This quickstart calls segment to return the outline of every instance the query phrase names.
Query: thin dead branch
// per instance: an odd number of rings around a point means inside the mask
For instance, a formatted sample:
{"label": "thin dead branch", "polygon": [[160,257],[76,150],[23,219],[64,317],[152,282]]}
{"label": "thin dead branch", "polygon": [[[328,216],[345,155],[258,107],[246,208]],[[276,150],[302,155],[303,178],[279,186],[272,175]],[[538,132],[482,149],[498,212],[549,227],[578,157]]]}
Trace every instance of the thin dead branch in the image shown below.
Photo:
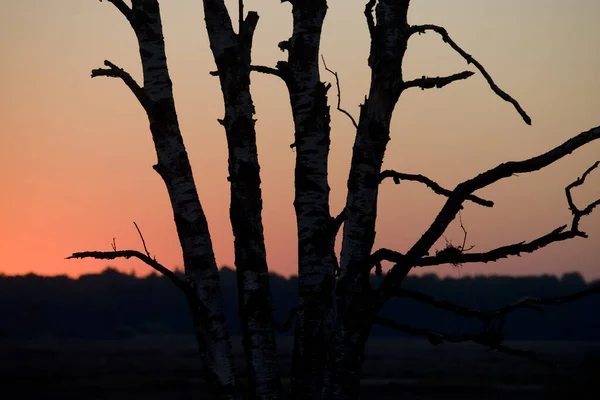
{"label": "thin dead branch", "polygon": [[355,128],[358,129],[358,125],[356,121],[352,115],[347,111],[341,107],[341,88],[338,73],[328,68],[326,64],[325,59],[323,55],[321,55],[324,67],[327,71],[334,75],[336,81],[337,93],[337,110],[346,115],[350,120]]}
{"label": "thin dead branch", "polygon": [[152,258],[148,250],[146,245],[145,240],[136,222],[134,221],[133,223],[139,235],[143,245],[144,250],[146,254],[149,258]]}
{"label": "thin dead branch", "polygon": [[414,266],[425,265],[436,265],[444,263],[487,262],[512,255],[517,255],[523,252],[532,252],[551,243],[577,237],[586,237],[585,233],[581,232],[578,227],[578,222],[581,217],[590,214],[596,206],[600,203],[600,199],[590,204],[583,210],[574,209],[574,223],[571,230],[564,232],[566,226],[560,227],[546,235],[527,243],[522,242],[496,249],[486,253],[467,253],[455,254],[443,259],[436,257],[425,257],[435,243],[442,235],[461,209],[466,198],[474,192],[515,174],[537,171],[557,161],[588,143],[600,138],[600,126],[583,132],[545,153],[525,160],[506,162],[457,185],[441,210],[427,230],[399,262],[394,265],[377,290],[376,300],[373,305],[373,310],[378,311],[394,292]]}
{"label": "thin dead branch", "polygon": [[101,68],[91,70],[91,78],[100,76],[120,78],[133,93],[144,108],[147,110],[150,104],[150,100],[145,91],[135,80],[131,75],[122,68],[107,60],[105,60],[103,64],[109,68]]}
{"label": "thin dead branch", "polygon": [[[427,186],[437,194],[448,197],[453,193],[452,191],[444,188],[432,180],[420,174],[412,174],[402,173],[392,170],[385,170],[380,173],[380,183],[387,178],[392,178],[395,184],[399,184],[402,180],[419,182],[424,184]],[[494,203],[491,201],[483,199],[475,195],[468,195],[466,199],[480,205],[487,207],[493,207]]]}
{"label": "thin dead branch", "polygon": [[[459,216],[461,223],[461,227],[465,233],[463,244],[463,251],[455,252],[439,252],[434,256],[424,256],[414,265],[421,267],[447,264],[460,265],[466,263],[487,263],[511,256],[519,256],[524,253],[532,253],[539,249],[554,243],[578,237],[587,237],[587,234],[579,229],[579,222],[582,217],[590,214],[596,206],[600,205],[600,199],[592,202],[581,211],[573,202],[571,190],[576,187],[582,185],[589,174],[600,165],[600,160],[586,170],[584,174],[566,187],[565,191],[570,210],[573,214],[573,220],[571,224],[571,228],[567,230],[567,225],[560,226],[548,233],[528,242],[524,241],[500,247],[481,253],[466,253],[464,248],[466,240],[466,231],[462,223],[462,218],[459,210]],[[367,268],[380,265],[382,261],[390,261],[397,264],[406,262],[405,254],[387,249],[380,249],[372,254]]]}
{"label": "thin dead branch", "polygon": [[567,230],[567,224],[555,229],[547,234],[539,237],[529,242],[521,242],[501,247],[482,253],[468,253],[444,255],[444,256],[437,255],[433,257],[425,257],[420,260],[418,266],[425,266],[438,265],[446,263],[484,262],[485,263],[515,255],[519,256],[523,253],[531,253],[541,248],[553,243],[579,237],[588,238],[587,234],[579,229],[579,225],[581,218],[590,214],[600,203],[600,199],[591,203],[581,210],[574,204],[571,193],[572,189],[583,184],[590,173],[600,165],[600,160],[585,171],[583,175],[567,186],[565,190],[568,204],[573,216],[570,230]]}
{"label": "thin dead branch", "polygon": [[422,88],[421,90],[437,88],[442,88],[447,85],[453,82],[466,79],[475,74],[471,71],[464,71],[449,76],[441,77],[430,77],[422,76],[421,78],[405,82],[404,81],[403,88],[406,89],[416,87]]}
{"label": "thin dead branch", "polygon": [[568,295],[548,298],[525,297],[495,310],[488,311],[472,309],[447,301],[438,299],[420,292],[402,288],[397,291],[396,297],[413,299],[421,303],[430,305],[436,308],[443,309],[464,317],[475,318],[486,324],[495,319],[502,319],[512,312],[518,309],[528,309],[538,311],[544,311],[540,306],[549,305],[559,305],[574,301],[592,295],[600,294],[600,285],[595,285],[584,290],[573,293]]}
{"label": "thin dead branch", "polygon": [[528,125],[531,125],[531,119],[516,100],[497,86],[490,75],[481,64],[454,42],[450,37],[445,28],[435,25],[427,24],[425,25],[417,25],[411,26],[409,35],[412,35],[416,33],[421,34],[426,33],[426,31],[433,31],[439,34],[446,43],[460,55],[465,59],[468,64],[472,64],[479,70],[486,80],[493,91],[502,99],[512,104],[523,119]]}
{"label": "thin dead branch", "polygon": [[574,217],[572,222],[571,231],[573,231],[581,233],[583,237],[587,237],[587,234],[579,230],[579,222],[582,217],[590,214],[596,206],[600,205],[600,199],[597,200],[591,203],[582,210],[581,210],[575,205],[572,197],[571,190],[576,187],[582,185],[589,174],[600,165],[600,161],[597,161],[583,173],[583,175],[573,182],[566,187],[565,190],[568,205]]}

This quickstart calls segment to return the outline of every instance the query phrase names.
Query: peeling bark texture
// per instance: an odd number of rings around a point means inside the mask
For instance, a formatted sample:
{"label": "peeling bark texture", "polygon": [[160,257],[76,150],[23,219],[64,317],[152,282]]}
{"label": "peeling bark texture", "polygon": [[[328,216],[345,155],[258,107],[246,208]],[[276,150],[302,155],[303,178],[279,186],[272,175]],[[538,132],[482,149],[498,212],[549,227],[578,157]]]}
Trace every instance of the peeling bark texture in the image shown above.
{"label": "peeling bark texture", "polygon": [[296,399],[320,398],[329,349],[329,329],[333,300],[334,272],[337,266],[337,259],[334,252],[335,232],[329,208],[328,159],[330,144],[330,114],[326,95],[327,89],[319,76],[319,49],[323,23],[327,10],[327,0],[292,0],[293,32],[289,41],[280,43],[280,49],[289,51],[287,65],[280,63],[287,71],[285,80],[289,93],[295,129],[296,162],[295,167],[295,195],[294,204],[297,222],[298,238],[299,311],[296,319],[292,374],[292,396]]}
{"label": "peeling bark texture", "polygon": [[402,64],[409,35],[407,16],[409,0],[379,0],[375,10],[376,22],[373,18],[372,11],[375,1],[369,1],[365,11],[371,36],[370,56],[368,62],[372,72],[369,94],[361,108],[348,182],[348,190],[340,265],[340,276],[336,290],[338,315],[335,334],[336,347],[331,374],[331,384],[329,396],[340,399],[349,399],[358,397],[360,371],[362,366],[364,345],[370,329],[370,321],[358,319],[357,316],[368,316],[372,293],[364,265],[368,262],[374,241],[380,173],[386,146],[390,138],[390,124],[393,111],[403,89]]}
{"label": "peeling bark texture", "polygon": [[[229,14],[223,0],[204,0],[205,20],[212,52],[216,63],[225,105],[225,118],[219,121],[225,128],[229,153],[230,217],[234,238],[235,259],[239,296],[239,308],[248,375],[248,393],[251,399],[280,399],[281,387],[275,337],[275,324],[273,313],[262,221],[262,200],[259,161],[257,151],[253,101],[250,92],[250,68],[252,39],[258,19],[258,13],[250,12],[245,19],[240,14],[239,33],[234,32]],[[240,11],[244,5],[240,0]]]}
{"label": "peeling bark texture", "polygon": [[133,0],[131,10],[121,2],[113,2],[126,15],[137,37],[143,70],[144,81],[143,90],[146,100],[144,105],[150,124],[150,128],[157,155],[157,163],[154,167],[165,183],[173,211],[176,227],[183,253],[186,282],[196,294],[198,301],[195,305],[191,304],[193,319],[205,376],[212,392],[217,398],[228,399],[238,398],[230,339],[223,311],[218,272],[207,222],[196,189],[191,168],[178,123],[172,89],[172,83],[168,72],[158,0]]}

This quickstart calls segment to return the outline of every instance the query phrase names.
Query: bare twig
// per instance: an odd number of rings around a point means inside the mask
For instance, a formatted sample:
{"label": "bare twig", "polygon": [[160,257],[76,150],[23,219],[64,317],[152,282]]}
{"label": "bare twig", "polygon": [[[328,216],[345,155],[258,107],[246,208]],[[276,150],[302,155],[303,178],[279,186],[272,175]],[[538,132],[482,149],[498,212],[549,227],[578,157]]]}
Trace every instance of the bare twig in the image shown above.
{"label": "bare twig", "polygon": [[113,239],[111,243],[111,246],[113,250],[114,251],[116,252],[117,251],[116,244],[116,239],[114,236]]}
{"label": "bare twig", "polygon": [[496,336],[495,332],[483,332],[476,335],[465,334],[457,335],[453,335],[422,328],[417,328],[404,324],[400,324],[390,319],[376,316],[373,320],[374,323],[415,336],[427,337],[430,342],[434,345],[439,345],[445,342],[454,343],[458,343],[470,341],[506,354],[523,357],[553,367],[557,366],[555,364],[539,358],[536,352],[517,349],[513,348],[502,344],[502,340]]}
{"label": "bare twig", "polygon": [[336,81],[337,93],[337,110],[341,112],[347,116],[351,121],[356,130],[358,129],[358,125],[356,121],[350,113],[341,107],[341,88],[338,73],[328,68],[326,64],[325,59],[323,55],[321,55],[324,67],[327,71],[334,75]]}
{"label": "bare twig", "polygon": [[512,104],[523,119],[528,125],[531,125],[531,119],[516,100],[497,86],[489,74],[482,65],[469,54],[467,53],[451,39],[445,28],[435,25],[428,24],[424,25],[417,25],[411,26],[410,35],[417,33],[419,34],[426,33],[426,31],[433,31],[442,36],[443,41],[447,43],[470,64],[473,64],[481,73],[484,76],[490,87],[500,98]]}
{"label": "bare twig", "polygon": [[[424,184],[434,191],[437,194],[449,197],[453,192],[440,186],[440,185],[423,175],[402,173],[392,170],[385,170],[380,173],[380,182],[387,178],[392,178],[397,185],[403,180],[419,182]],[[466,199],[480,205],[487,207],[493,207],[494,203],[492,201],[486,200],[474,195],[469,195]]]}
{"label": "bare twig", "polygon": [[600,165],[600,161],[597,161],[583,173],[583,175],[573,182],[566,187],[565,190],[568,205],[574,217],[572,223],[571,231],[581,232],[583,237],[588,237],[585,233],[579,231],[579,223],[581,218],[591,213],[596,206],[600,205],[600,199],[597,200],[591,203],[581,211],[574,203],[572,197],[571,190],[576,187],[582,185],[589,174]]}
{"label": "bare twig", "polygon": [[144,108],[147,110],[150,104],[150,100],[145,91],[135,80],[131,75],[121,68],[106,59],[103,64],[109,68],[103,68],[93,69],[91,73],[92,78],[100,76],[118,78],[122,80],[133,93]]}
{"label": "bare twig", "polygon": [[430,77],[422,76],[421,78],[405,82],[403,86],[405,90],[406,89],[414,87],[418,87],[422,89],[422,90],[436,88],[441,88],[453,82],[466,79],[475,74],[471,71],[464,71],[449,76],[441,77]]}
{"label": "bare twig", "polygon": [[152,258],[148,250],[143,236],[136,222],[134,221],[133,223],[141,239],[143,246],[144,250],[146,254],[149,258]]}

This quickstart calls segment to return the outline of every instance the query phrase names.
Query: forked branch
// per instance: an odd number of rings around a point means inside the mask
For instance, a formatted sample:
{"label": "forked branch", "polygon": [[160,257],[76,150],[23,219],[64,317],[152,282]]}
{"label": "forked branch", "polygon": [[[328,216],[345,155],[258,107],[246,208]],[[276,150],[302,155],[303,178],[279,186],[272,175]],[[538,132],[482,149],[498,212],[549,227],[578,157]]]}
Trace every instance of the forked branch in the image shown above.
{"label": "forked branch", "polygon": [[[380,173],[380,183],[387,178],[392,178],[395,184],[399,184],[402,180],[419,182],[427,186],[437,194],[448,197],[453,193],[452,191],[444,188],[429,178],[419,174],[412,174],[402,173],[392,170],[385,170]],[[487,207],[493,207],[494,203],[491,201],[483,199],[475,195],[469,195],[466,199],[480,205]]]}
{"label": "forked branch", "polygon": [[148,110],[150,102],[145,90],[139,85],[131,75],[122,68],[107,60],[105,60],[103,64],[109,68],[103,68],[93,69],[91,72],[91,77],[94,78],[100,76],[120,78],[133,93],[144,108]]}
{"label": "forked branch", "polygon": [[433,31],[439,34],[446,43],[460,55],[465,59],[468,64],[472,64],[479,70],[486,80],[493,91],[502,99],[512,104],[523,119],[528,125],[531,125],[531,119],[528,115],[516,100],[497,86],[490,75],[481,64],[454,42],[450,37],[445,28],[435,25],[427,24],[425,25],[415,25],[410,27],[410,36],[416,33],[421,34],[426,33],[426,31]]}
{"label": "forked branch", "polygon": [[542,299],[534,297],[525,297],[495,310],[488,311],[472,309],[448,301],[437,299],[423,293],[402,288],[397,291],[396,296],[400,298],[409,298],[417,301],[421,303],[430,305],[437,308],[452,312],[463,317],[476,318],[486,324],[495,319],[502,319],[512,312],[518,309],[529,309],[537,311],[544,311],[540,306],[549,305],[558,305],[568,303],[591,295],[600,294],[600,285],[594,285],[584,290],[573,293],[569,295]]}
{"label": "forked branch", "polygon": [[600,161],[597,161],[583,173],[583,175],[566,187],[565,190],[567,201],[570,209],[573,215],[573,219],[571,229],[571,231],[578,232],[582,237],[587,237],[587,234],[579,230],[579,222],[582,217],[590,214],[596,206],[600,205],[600,198],[586,206],[582,211],[574,203],[572,197],[571,190],[576,187],[582,185],[589,174],[600,165]]}
{"label": "forked branch", "polygon": [[[518,309],[529,309],[537,311],[545,311],[540,306],[549,305],[558,305],[574,301],[595,294],[600,294],[600,285],[596,285],[569,295],[543,299],[532,297],[526,297],[495,310],[487,311],[472,309],[447,301],[438,299],[422,293],[402,288],[397,291],[396,296],[402,298],[409,298],[434,307],[452,312],[460,316],[478,319],[485,324],[485,329],[477,334],[451,335],[426,329],[416,328],[406,325],[399,324],[391,320],[379,317],[375,317],[375,322],[412,335],[423,336],[427,337],[432,344],[437,345],[446,342],[456,343],[470,341],[483,345],[507,354],[526,357],[541,362],[548,363],[539,359],[534,352],[516,349],[503,345],[504,334],[503,329],[506,318],[510,313]],[[499,322],[493,325],[494,320]]]}
{"label": "forked branch", "polygon": [[[554,243],[580,237],[587,237],[587,234],[579,229],[579,225],[581,218],[590,214],[600,203],[600,199],[589,204],[581,210],[574,204],[571,193],[572,189],[583,184],[588,175],[600,165],[600,160],[586,170],[584,174],[566,187],[565,190],[568,204],[573,216],[571,228],[567,230],[567,225],[560,226],[548,233],[530,241],[525,241],[503,246],[484,252],[477,253],[457,252],[440,252],[434,256],[425,256],[418,260],[414,266],[422,267],[449,264],[457,265],[476,262],[485,263],[492,262],[511,256],[519,256],[524,253],[532,253],[539,249]],[[367,266],[368,270],[380,265],[382,261],[388,261],[398,264],[407,262],[405,254],[388,249],[379,249],[372,254]]]}
{"label": "forked branch", "polygon": [[[549,151],[526,160],[506,162],[457,185],[432,223],[426,231],[404,256],[393,266],[378,289],[373,309],[377,311],[394,292],[413,267],[425,264],[434,265],[450,262],[477,262],[493,261],[509,255],[517,255],[523,252],[530,252],[554,242],[571,238],[577,236],[585,237],[585,233],[581,232],[578,227],[578,222],[582,217],[591,213],[594,208],[600,204],[600,200],[595,201],[582,210],[575,208],[574,213],[574,222],[570,231],[563,232],[566,227],[561,227],[529,243],[519,243],[490,251],[486,253],[463,253],[454,255],[451,260],[445,254],[443,259],[433,257],[425,257],[435,243],[442,235],[461,209],[462,205],[469,195],[500,180],[516,174],[531,172],[539,170],[557,161],[581,147],[595,140],[600,138],[600,125],[587,131],[581,133]],[[586,170],[586,175],[596,167]]]}

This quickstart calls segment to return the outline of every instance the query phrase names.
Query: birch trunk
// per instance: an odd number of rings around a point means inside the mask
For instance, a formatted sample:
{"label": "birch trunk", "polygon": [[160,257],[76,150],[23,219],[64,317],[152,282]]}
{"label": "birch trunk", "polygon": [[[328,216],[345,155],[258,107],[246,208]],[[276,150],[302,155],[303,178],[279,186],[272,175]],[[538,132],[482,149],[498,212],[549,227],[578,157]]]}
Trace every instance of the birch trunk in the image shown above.
{"label": "birch trunk", "polygon": [[293,10],[293,33],[290,40],[279,44],[281,48],[289,51],[288,62],[283,71],[289,93],[295,128],[296,165],[295,170],[295,197],[294,204],[297,221],[298,243],[299,304],[302,310],[297,314],[295,334],[292,373],[292,398],[301,399],[320,398],[329,350],[329,320],[333,302],[334,273],[337,261],[334,251],[335,233],[332,229],[332,220],[329,207],[328,162],[330,142],[330,117],[325,85],[320,81],[319,66],[319,49],[323,22],[327,11],[327,2],[323,0],[292,0]]}
{"label": "birch trunk", "polygon": [[157,156],[157,163],[154,167],[166,185],[183,254],[186,281],[197,295],[198,301],[192,311],[195,330],[203,363],[204,375],[215,398],[238,399],[230,338],[223,311],[219,277],[207,221],[198,196],[191,168],[178,123],[172,89],[172,83],[168,72],[158,0],[133,0],[131,10],[121,2],[113,2],[127,17],[137,36],[145,83],[138,96],[147,113]]}
{"label": "birch trunk", "polygon": [[250,91],[250,70],[252,39],[259,15],[251,11],[244,21],[240,15],[240,27],[238,35],[233,30],[231,21],[223,0],[205,0],[204,5],[206,25],[212,50],[217,67],[225,106],[225,118],[219,122],[224,126],[228,143],[230,194],[230,218],[234,236],[235,262],[238,281],[239,307],[248,377],[248,395],[254,399],[278,399],[282,396],[275,338],[275,330],[262,220],[262,200],[255,130],[254,107]]}
{"label": "birch trunk", "polygon": [[335,343],[335,355],[331,372],[331,385],[328,396],[338,399],[353,399],[358,397],[361,370],[365,345],[370,329],[371,288],[368,277],[369,273],[364,267],[371,252],[375,237],[379,180],[385,149],[390,137],[390,125],[392,114],[402,90],[402,63],[408,39],[407,13],[409,0],[379,0],[376,7],[376,23],[368,11],[367,16],[371,37],[369,64],[372,71],[369,95],[362,106],[354,146],[348,182],[348,190],[340,266],[340,276],[336,292],[338,317],[336,322]]}

